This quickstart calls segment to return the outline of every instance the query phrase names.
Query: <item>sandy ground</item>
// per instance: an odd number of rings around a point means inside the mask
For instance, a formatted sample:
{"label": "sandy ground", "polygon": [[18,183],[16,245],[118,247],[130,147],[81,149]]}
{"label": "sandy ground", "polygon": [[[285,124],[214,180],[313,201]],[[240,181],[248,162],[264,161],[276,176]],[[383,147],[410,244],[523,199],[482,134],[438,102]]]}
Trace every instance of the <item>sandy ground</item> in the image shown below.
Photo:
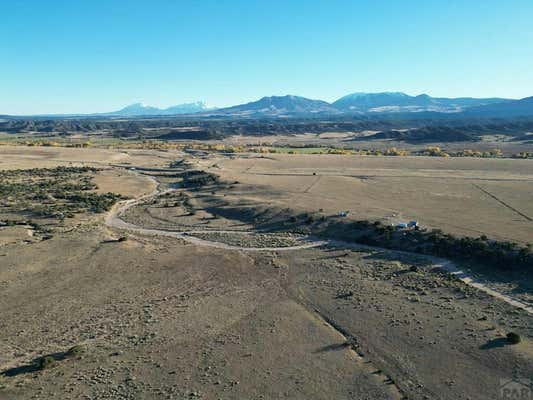
{"label": "sandy ground", "polygon": [[0,247],[7,244],[12,244],[24,242],[32,242],[33,231],[29,227],[23,226],[15,226],[11,227],[0,227]]}

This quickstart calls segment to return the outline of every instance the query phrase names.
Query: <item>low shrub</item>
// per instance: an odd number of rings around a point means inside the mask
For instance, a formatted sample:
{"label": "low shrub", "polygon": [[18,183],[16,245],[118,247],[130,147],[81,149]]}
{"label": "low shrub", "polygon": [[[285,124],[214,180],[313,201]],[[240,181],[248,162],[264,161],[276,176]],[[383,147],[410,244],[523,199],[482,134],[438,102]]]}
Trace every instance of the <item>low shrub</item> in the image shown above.
{"label": "low shrub", "polygon": [[42,370],[50,368],[54,366],[56,361],[55,360],[52,356],[46,356],[39,358],[39,360],[37,361],[37,365],[40,370]]}
{"label": "low shrub", "polygon": [[86,350],[85,346],[81,345],[76,345],[72,347],[64,354],[68,357],[78,356],[86,352]]}
{"label": "low shrub", "polygon": [[511,332],[507,334],[507,340],[512,344],[517,344],[521,342],[521,337],[518,333],[512,332]]}

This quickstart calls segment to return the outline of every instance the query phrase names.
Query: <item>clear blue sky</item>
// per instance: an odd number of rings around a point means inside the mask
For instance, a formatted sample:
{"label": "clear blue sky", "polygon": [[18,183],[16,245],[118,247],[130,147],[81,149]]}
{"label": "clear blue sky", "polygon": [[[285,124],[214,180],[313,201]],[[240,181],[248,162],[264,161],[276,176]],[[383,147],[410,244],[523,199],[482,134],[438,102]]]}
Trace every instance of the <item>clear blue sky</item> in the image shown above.
{"label": "clear blue sky", "polygon": [[404,91],[410,94],[426,93],[437,96],[499,96],[519,98],[533,95],[533,0],[383,0],[379,1],[249,0],[83,0],[4,0],[1,6],[0,39],[0,114],[63,113],[111,111],[138,100],[158,107],[203,99],[212,105],[223,106],[250,101],[265,95],[293,94],[330,101],[353,91]]}

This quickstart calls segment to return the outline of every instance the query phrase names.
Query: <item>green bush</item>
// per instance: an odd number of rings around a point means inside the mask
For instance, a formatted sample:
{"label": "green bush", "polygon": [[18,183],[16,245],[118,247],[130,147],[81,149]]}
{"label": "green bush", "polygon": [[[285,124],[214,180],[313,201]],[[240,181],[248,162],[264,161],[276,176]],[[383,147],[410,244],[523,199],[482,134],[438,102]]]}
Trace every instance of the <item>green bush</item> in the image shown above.
{"label": "green bush", "polygon": [[81,345],[76,345],[72,347],[64,354],[68,357],[78,356],[86,352],[86,350],[85,346]]}
{"label": "green bush", "polygon": [[54,366],[56,361],[55,360],[52,356],[46,356],[39,358],[39,360],[37,361],[37,365],[40,370],[42,370],[50,368]]}

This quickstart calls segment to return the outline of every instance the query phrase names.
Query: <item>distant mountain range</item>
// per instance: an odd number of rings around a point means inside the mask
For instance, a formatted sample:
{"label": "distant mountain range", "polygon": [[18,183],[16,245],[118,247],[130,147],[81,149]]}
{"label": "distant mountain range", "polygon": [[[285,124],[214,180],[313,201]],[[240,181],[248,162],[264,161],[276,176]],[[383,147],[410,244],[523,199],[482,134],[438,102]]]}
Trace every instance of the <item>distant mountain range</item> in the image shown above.
{"label": "distant mountain range", "polygon": [[221,109],[211,110],[210,115],[226,115],[238,117],[269,117],[356,114],[367,115],[405,113],[426,115],[428,113],[442,113],[484,117],[493,115],[498,117],[513,116],[533,116],[533,97],[519,100],[500,98],[471,98],[467,97],[455,98],[438,98],[423,94],[416,96],[411,96],[401,92],[384,92],[380,93],[353,93],[343,97],[330,104],[321,100],[314,100],[297,96],[278,96],[264,97],[257,101]]}
{"label": "distant mountain range", "polygon": [[162,109],[138,103],[132,104],[117,111],[97,114],[75,115],[49,115],[41,117],[78,117],[82,116],[99,117],[131,117],[193,115],[197,117],[240,117],[245,118],[311,116],[352,115],[409,114],[413,116],[420,115],[426,117],[439,113],[470,117],[516,117],[520,116],[533,117],[533,97],[517,100],[501,98],[472,98],[468,97],[450,98],[432,97],[426,94],[414,96],[399,92],[365,93],[357,92],[343,97],[331,103],[325,101],[290,95],[264,97],[256,101],[224,108],[211,108],[201,101],[177,105]]}
{"label": "distant mountain range", "polygon": [[360,112],[364,113],[373,112],[420,112],[424,111],[437,112],[459,112],[471,107],[510,102],[512,100],[500,98],[435,98],[426,94],[422,94],[417,96],[411,96],[401,92],[384,92],[380,93],[355,93],[347,95],[332,103],[332,106],[339,110],[346,112]]}
{"label": "distant mountain range", "polygon": [[215,110],[214,114],[225,114],[239,116],[264,115],[277,116],[301,114],[334,114],[340,112],[330,104],[321,100],[315,100],[293,95],[287,95],[285,96],[278,96],[264,97],[257,101],[221,109]]}
{"label": "distant mountain range", "polygon": [[204,102],[198,101],[199,102],[187,103],[173,106],[163,109],[146,105],[142,103],[135,103],[125,107],[120,110],[108,113],[104,113],[104,115],[117,116],[149,116],[168,115],[189,114],[211,110]]}

